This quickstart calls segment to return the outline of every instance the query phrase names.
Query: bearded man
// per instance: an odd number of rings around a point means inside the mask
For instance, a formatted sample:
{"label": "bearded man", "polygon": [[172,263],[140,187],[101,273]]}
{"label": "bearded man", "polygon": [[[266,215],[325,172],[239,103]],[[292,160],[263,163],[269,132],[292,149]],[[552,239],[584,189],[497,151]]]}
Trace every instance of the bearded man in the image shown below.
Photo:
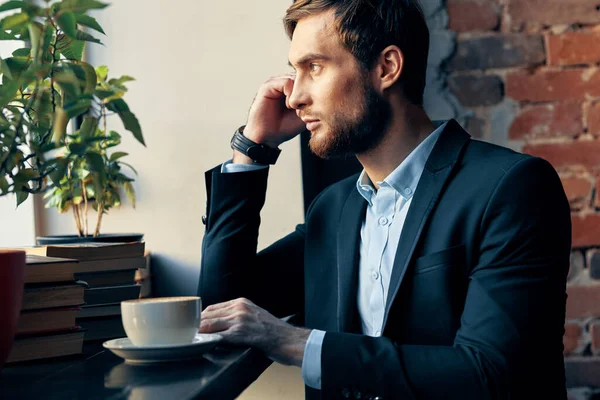
{"label": "bearded man", "polygon": [[[429,42],[428,30],[418,0],[297,0],[288,10],[283,22],[291,41],[288,60],[296,73],[269,78],[259,89],[245,125],[237,130],[232,140],[233,159],[206,173],[208,200],[199,292],[208,307],[203,311],[201,332],[219,332],[227,343],[255,346],[276,362],[302,367],[307,399],[566,399],[562,342],[571,234],[569,205],[557,173],[546,161],[470,138],[454,119],[436,126],[422,109]],[[269,165],[274,164],[279,154],[278,146],[306,129],[311,132],[310,149],[320,157],[356,156],[364,168],[360,174],[331,185],[313,201],[303,222],[295,231],[257,254],[257,241],[261,209],[264,203]],[[291,314],[303,316],[301,324],[291,325],[278,318]]]}

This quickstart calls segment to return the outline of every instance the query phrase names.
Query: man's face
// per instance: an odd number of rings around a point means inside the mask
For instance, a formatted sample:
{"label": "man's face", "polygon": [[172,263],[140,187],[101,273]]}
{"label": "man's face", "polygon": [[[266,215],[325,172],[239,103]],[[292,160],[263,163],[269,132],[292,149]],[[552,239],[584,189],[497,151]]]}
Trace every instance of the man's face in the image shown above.
{"label": "man's face", "polygon": [[353,154],[360,154],[372,149],[381,141],[391,117],[391,108],[388,101],[381,96],[372,85],[368,71],[361,67],[358,61],[341,43],[334,26],[334,10],[304,18],[298,22],[293,35],[289,56],[290,62],[297,71],[293,92],[289,98],[289,103],[307,124],[307,129],[311,131],[310,148],[320,158],[328,158]]}

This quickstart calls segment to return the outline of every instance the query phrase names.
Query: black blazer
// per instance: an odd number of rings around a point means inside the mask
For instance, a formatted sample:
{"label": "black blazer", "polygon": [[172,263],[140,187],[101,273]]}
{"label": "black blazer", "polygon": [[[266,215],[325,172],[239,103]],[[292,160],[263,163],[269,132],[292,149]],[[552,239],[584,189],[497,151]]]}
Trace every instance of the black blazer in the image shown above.
{"label": "black blazer", "polygon": [[382,338],[361,335],[357,306],[357,283],[359,235],[367,204],[356,190],[357,175],[331,185],[316,198],[308,210],[305,223],[297,226],[296,231],[256,254],[260,212],[265,200],[268,169],[244,173],[220,174],[219,167],[206,173],[208,195],[206,224],[199,291],[205,305],[245,296],[280,317],[295,313],[303,315],[305,327],[326,330],[322,354],[322,391],[306,388],[307,399],[363,398],[398,399],[566,399],[562,342],[571,234],[570,209],[558,175],[547,161],[472,139],[453,119],[443,131],[430,156],[411,203],[396,254],[386,306]]}

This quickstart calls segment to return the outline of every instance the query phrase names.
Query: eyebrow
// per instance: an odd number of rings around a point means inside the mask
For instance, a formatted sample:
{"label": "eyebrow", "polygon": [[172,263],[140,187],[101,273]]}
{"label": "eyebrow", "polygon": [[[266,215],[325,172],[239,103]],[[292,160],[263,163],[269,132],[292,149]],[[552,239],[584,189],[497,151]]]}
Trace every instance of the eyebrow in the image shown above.
{"label": "eyebrow", "polygon": [[[331,58],[323,54],[317,53],[309,53],[304,56],[299,60],[298,60],[296,64],[300,66],[306,64],[311,61],[316,60],[323,60],[325,61],[330,59]],[[288,60],[288,65],[294,69],[294,65],[289,61]]]}

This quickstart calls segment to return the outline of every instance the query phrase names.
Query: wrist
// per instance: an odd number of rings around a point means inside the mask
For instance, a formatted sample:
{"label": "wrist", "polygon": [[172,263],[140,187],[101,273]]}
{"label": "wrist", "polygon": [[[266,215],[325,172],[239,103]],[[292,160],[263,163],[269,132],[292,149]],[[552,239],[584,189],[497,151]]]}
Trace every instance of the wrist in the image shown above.
{"label": "wrist", "polygon": [[234,152],[233,159],[233,163],[238,164],[251,164],[270,165],[275,164],[281,152],[281,150],[276,147],[270,147],[265,140],[257,139],[257,135],[256,131],[251,131],[251,137],[247,137],[245,134],[245,126],[242,126],[236,130],[231,140],[230,144]]}
{"label": "wrist", "polygon": [[306,344],[310,335],[311,330],[292,326],[290,332],[281,332],[282,336],[278,344],[280,356],[280,360],[285,360],[284,363],[288,365],[294,365],[292,366],[302,367],[302,365]]}
{"label": "wrist", "polygon": [[261,144],[270,147],[274,149],[277,148],[281,144],[268,139],[267,138],[268,136],[266,132],[262,132],[260,129],[256,129],[250,122],[242,131],[243,135],[257,144]]}

